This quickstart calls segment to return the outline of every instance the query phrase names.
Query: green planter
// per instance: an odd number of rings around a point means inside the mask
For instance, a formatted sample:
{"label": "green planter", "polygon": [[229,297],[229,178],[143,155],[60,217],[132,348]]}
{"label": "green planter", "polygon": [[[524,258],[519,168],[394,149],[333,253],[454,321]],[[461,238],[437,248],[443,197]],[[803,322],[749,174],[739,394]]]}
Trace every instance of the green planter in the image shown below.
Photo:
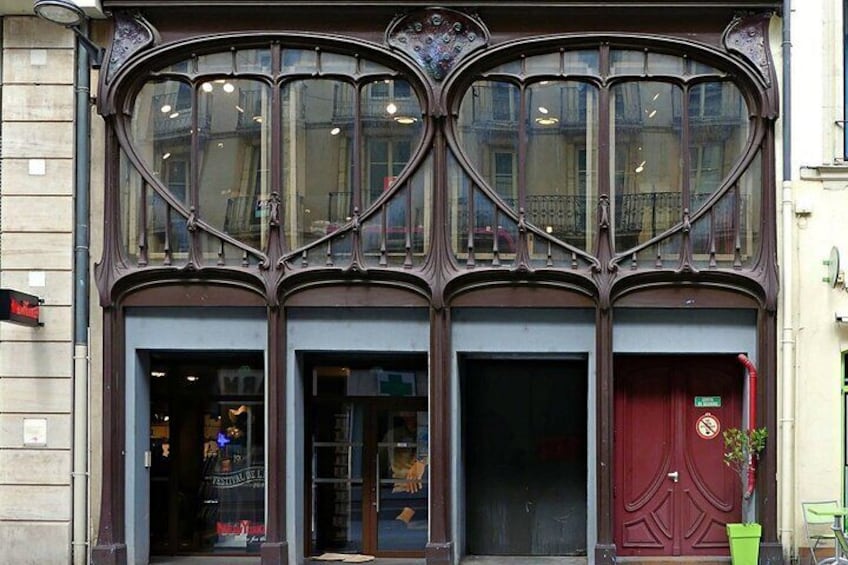
{"label": "green planter", "polygon": [[735,523],[726,525],[730,546],[732,561],[732,565],[757,565],[758,561],[759,548],[761,535],[761,525],[756,523]]}

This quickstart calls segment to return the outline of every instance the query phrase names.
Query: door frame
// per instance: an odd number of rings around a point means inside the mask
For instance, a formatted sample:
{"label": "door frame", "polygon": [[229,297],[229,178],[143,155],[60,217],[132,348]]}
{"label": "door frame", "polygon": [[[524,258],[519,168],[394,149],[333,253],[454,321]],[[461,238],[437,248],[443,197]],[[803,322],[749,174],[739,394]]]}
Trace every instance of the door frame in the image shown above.
{"label": "door frame", "polygon": [[[145,465],[145,452],[149,450],[150,405],[149,354],[157,352],[190,352],[199,354],[224,351],[253,352],[263,356],[265,371],[264,395],[267,413],[269,400],[267,319],[263,308],[245,308],[231,307],[209,308],[134,307],[127,308],[124,320],[124,372],[126,379],[124,394],[124,420],[124,442],[127,450],[124,459],[124,514],[121,518],[125,526],[128,564],[148,564],[150,545],[149,514],[150,481],[148,470]],[[266,470],[271,455],[266,434]],[[147,517],[140,522],[134,514],[143,509]],[[266,507],[270,491],[267,481],[265,488]],[[138,404],[144,400],[144,407]]]}

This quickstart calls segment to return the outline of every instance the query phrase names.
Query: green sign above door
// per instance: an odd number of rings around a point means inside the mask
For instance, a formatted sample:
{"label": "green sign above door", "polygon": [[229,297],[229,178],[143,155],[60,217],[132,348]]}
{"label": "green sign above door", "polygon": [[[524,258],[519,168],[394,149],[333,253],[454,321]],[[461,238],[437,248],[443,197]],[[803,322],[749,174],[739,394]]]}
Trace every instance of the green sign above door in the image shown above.
{"label": "green sign above door", "polygon": [[694,399],[694,407],[721,407],[721,396],[695,396]]}

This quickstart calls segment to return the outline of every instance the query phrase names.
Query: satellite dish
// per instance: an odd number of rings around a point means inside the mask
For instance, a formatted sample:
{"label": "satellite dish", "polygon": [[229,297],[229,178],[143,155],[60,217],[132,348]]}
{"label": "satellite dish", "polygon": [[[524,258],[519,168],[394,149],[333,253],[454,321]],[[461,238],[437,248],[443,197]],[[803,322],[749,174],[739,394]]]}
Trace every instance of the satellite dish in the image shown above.
{"label": "satellite dish", "polygon": [[833,246],[830,252],[829,258],[826,263],[828,267],[828,272],[827,281],[834,289],[842,280],[840,273],[840,255],[837,247]]}

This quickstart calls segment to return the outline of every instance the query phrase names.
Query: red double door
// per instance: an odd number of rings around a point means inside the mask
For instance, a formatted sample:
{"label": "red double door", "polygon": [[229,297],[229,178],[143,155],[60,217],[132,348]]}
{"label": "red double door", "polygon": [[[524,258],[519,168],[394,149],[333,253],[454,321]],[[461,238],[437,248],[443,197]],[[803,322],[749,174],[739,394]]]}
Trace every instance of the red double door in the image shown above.
{"label": "red double door", "polygon": [[700,356],[652,356],[620,355],[615,358],[615,409],[614,442],[615,462],[614,519],[616,550],[620,556],[689,556],[729,554],[725,523],[741,521],[741,486],[739,477],[723,463],[722,429],[741,426],[744,369],[732,355]]}

